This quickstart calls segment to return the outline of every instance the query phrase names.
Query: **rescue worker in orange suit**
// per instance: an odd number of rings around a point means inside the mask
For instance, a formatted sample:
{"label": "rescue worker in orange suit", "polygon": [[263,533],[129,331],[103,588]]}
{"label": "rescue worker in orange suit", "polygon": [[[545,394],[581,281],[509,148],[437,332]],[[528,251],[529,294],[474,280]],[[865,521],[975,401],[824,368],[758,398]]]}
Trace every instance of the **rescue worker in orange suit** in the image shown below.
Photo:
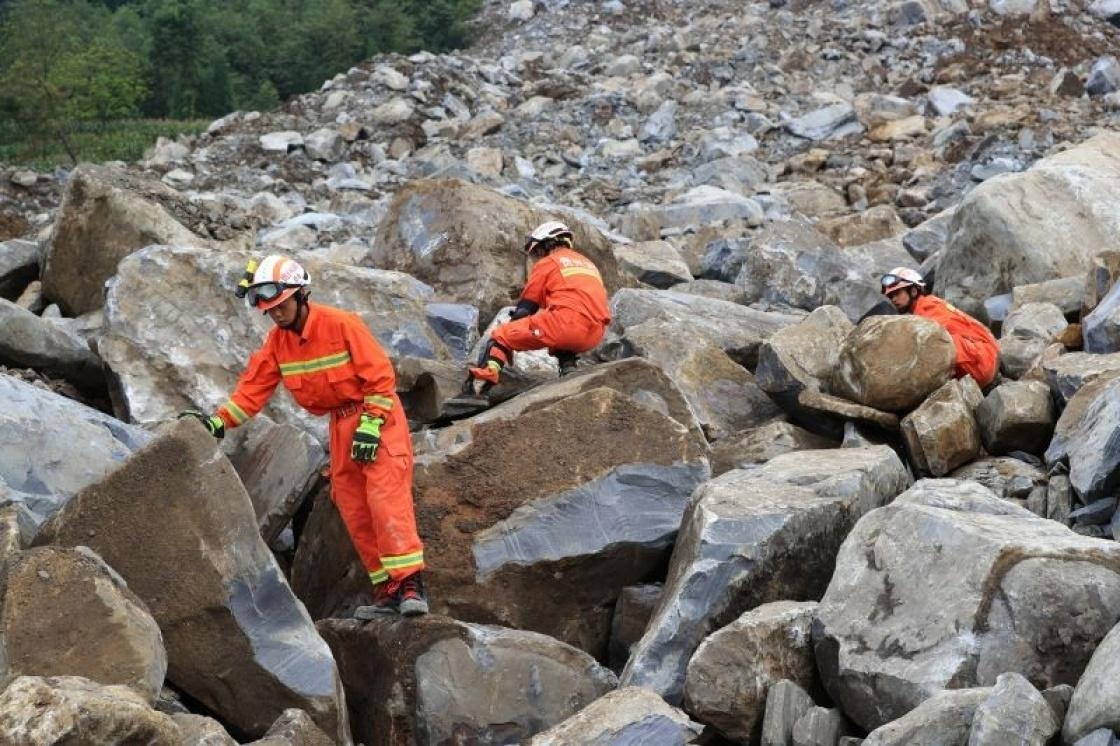
{"label": "rescue worker in orange suit", "polygon": [[899,313],[909,313],[931,319],[946,329],[953,341],[956,351],[955,375],[959,378],[969,374],[983,388],[988,387],[995,379],[999,369],[999,342],[985,325],[942,299],[925,293],[926,285],[922,276],[915,270],[899,267],[881,277],[882,291]]}
{"label": "rescue worker in orange suit", "polygon": [[377,614],[398,612],[408,616],[427,613],[428,603],[421,576],[424,565],[423,548],[417,533],[412,496],[413,456],[407,419],[395,390],[395,374],[389,359],[361,319],[355,314],[308,301],[310,278],[304,268],[290,258],[273,255],[248,270],[242,284],[249,305],[264,312],[274,323],[261,348],[253,354],[231,397],[210,416],[192,410],[181,414],[198,417],[215,437],[222,438],[226,430],[243,424],[263,408],[281,381],[299,404],[316,416],[329,414],[331,495],[374,587],[374,604],[357,609],[355,617],[369,620]]}
{"label": "rescue worker in orange suit", "polygon": [[529,236],[523,250],[535,262],[510,321],[497,327],[485,346],[477,366],[468,369],[477,391],[498,383],[503,368],[511,362],[514,352],[547,348],[560,361],[560,375],[575,371],[579,354],[590,350],[598,345],[611,321],[606,292],[599,270],[589,259],[574,250],[572,231],[563,223],[551,221],[540,225]]}

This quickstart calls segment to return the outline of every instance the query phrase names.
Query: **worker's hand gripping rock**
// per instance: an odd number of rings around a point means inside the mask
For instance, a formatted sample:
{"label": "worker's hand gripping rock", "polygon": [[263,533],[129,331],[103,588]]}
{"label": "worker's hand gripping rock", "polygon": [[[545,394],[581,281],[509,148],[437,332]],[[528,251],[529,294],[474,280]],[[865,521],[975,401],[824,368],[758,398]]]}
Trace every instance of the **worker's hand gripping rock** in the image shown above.
{"label": "worker's hand gripping rock", "polygon": [[380,429],[383,422],[381,418],[366,414],[362,414],[358,425],[353,436],[351,451],[351,456],[354,461],[367,463],[375,460],[381,437]]}
{"label": "worker's hand gripping rock", "polygon": [[178,418],[189,417],[193,417],[199,420],[215,438],[222,439],[225,433],[225,426],[223,420],[217,415],[208,415],[196,410],[186,410],[179,413]]}

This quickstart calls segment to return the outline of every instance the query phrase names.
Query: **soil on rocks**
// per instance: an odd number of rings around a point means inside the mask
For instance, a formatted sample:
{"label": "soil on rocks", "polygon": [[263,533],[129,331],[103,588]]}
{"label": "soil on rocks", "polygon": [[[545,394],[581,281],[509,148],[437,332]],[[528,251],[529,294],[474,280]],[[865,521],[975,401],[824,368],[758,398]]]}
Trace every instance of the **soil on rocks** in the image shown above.
{"label": "soil on rocks", "polygon": [[4,212],[0,212],[0,241],[23,237],[30,231],[31,227],[30,223],[20,215]]}

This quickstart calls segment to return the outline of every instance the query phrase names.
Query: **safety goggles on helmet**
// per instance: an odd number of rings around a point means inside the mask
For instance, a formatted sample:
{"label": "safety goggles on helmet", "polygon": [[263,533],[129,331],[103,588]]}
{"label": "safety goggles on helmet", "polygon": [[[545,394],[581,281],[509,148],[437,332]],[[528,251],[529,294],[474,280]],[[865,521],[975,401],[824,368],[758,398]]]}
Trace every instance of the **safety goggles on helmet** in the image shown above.
{"label": "safety goggles on helmet", "polygon": [[880,279],[881,286],[885,289],[900,282],[905,282],[905,279],[900,277],[897,275],[888,273],[883,275]]}
{"label": "safety goggles on helmet", "polygon": [[291,286],[277,282],[266,282],[249,286],[246,297],[249,305],[254,307],[262,303],[268,302],[273,300],[280,296],[283,292]]}

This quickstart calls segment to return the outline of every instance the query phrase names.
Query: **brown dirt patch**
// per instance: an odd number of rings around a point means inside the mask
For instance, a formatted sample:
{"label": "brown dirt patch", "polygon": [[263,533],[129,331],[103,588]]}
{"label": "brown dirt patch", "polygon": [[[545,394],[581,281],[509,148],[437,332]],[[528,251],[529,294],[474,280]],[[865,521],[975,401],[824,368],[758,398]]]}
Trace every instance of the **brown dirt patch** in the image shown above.
{"label": "brown dirt patch", "polygon": [[1048,57],[1065,66],[1073,66],[1085,60],[1113,53],[1118,41],[1116,30],[1102,24],[1105,40],[1089,37],[1067,25],[1061,18],[1053,16],[1041,21],[1024,21],[1020,19],[1006,19],[997,24],[975,28],[963,19],[947,25],[946,32],[959,37],[965,44],[965,52],[942,59],[937,66],[939,71],[954,64],[963,65],[970,76],[992,72],[990,65],[991,58],[1007,50],[1029,49],[1036,54]]}
{"label": "brown dirt patch", "polygon": [[23,237],[30,231],[31,227],[30,223],[23,217],[15,214],[4,212],[0,212],[0,241]]}

